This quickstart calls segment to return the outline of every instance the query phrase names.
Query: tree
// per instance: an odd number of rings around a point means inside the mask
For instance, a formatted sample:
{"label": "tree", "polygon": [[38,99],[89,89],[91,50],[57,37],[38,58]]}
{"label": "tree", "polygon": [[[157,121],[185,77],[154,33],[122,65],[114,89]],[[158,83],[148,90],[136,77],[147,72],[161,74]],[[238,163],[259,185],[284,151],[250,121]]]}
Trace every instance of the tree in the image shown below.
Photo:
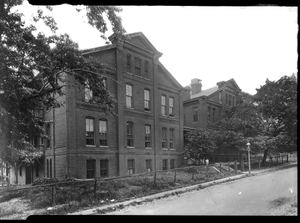
{"label": "tree", "polygon": [[[94,60],[87,60],[83,58],[77,44],[73,42],[67,34],[57,36],[54,31],[58,30],[54,19],[48,16],[43,16],[43,11],[39,9],[35,21],[42,20],[52,30],[54,34],[50,36],[46,36],[42,33],[35,34],[33,33],[36,29],[34,25],[25,26],[21,19],[23,14],[12,11],[13,6],[19,5],[23,2],[20,0],[11,1],[5,0],[0,2],[0,115],[0,154],[2,159],[16,167],[17,162],[23,162],[27,164],[32,164],[43,153],[29,141],[31,135],[44,136],[44,129],[45,121],[35,114],[38,109],[61,107],[63,103],[57,100],[55,95],[61,95],[65,94],[64,89],[69,83],[67,78],[72,77],[75,81],[72,87],[87,86],[93,91],[94,96],[90,102],[99,105],[99,109],[114,114],[114,105],[116,100],[112,94],[106,90],[103,84],[103,75],[107,66]],[[104,34],[107,29],[106,24],[102,16],[104,12],[108,14],[108,19],[112,24],[114,32],[118,35],[123,35],[125,31],[121,24],[121,19],[114,13],[120,11],[120,8],[107,6],[86,6],[88,20],[90,24]]]}
{"label": "tree", "polygon": [[218,126],[218,130],[223,132],[226,131],[231,131],[235,132],[239,134],[243,137],[252,137],[260,134],[262,130],[263,119],[261,115],[258,110],[257,106],[253,100],[253,96],[242,91],[237,95],[237,102],[236,106],[232,108],[228,115],[224,115],[219,121],[217,125]]}
{"label": "tree", "polygon": [[213,133],[211,138],[219,151],[238,151],[243,147],[243,143],[241,143],[244,138],[241,133],[229,130],[225,130],[227,131],[213,131]]}
{"label": "tree", "polygon": [[297,80],[294,74],[290,76],[285,76],[281,77],[278,81],[271,81],[267,79],[264,85],[257,89],[257,93],[254,97],[254,101],[258,103],[258,107],[259,111],[263,114],[265,122],[269,123],[267,131],[274,137],[275,137],[281,134],[285,140],[289,141],[290,146],[292,146],[296,150],[297,140]]}
{"label": "tree", "polygon": [[187,143],[185,148],[184,151],[184,156],[188,158],[188,160],[191,160],[193,164],[196,164],[196,162],[208,155],[212,153],[216,147],[214,143],[211,139],[211,133],[200,128],[199,128],[195,130],[187,133],[186,136]]}

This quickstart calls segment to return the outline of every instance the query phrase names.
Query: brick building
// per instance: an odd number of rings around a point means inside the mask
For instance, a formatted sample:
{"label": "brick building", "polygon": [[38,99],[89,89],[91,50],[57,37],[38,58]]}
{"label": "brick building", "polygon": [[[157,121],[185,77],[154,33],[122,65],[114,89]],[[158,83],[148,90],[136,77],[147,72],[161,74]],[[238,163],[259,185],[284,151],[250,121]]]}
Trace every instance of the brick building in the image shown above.
{"label": "brick building", "polygon": [[[112,44],[82,51],[84,57],[95,59],[108,65],[105,82],[107,90],[114,94],[118,102],[116,106],[117,116],[105,114],[99,107],[85,102],[90,96],[88,89],[81,91],[69,86],[66,90],[66,94],[58,99],[65,102],[65,106],[48,111],[45,116],[45,120],[50,120],[46,130],[51,137],[47,142],[42,142],[46,145],[44,167],[46,176],[62,179],[66,176],[81,178],[86,178],[119,176],[150,171],[174,168],[180,166],[182,161],[183,139],[183,114],[182,87],[158,60],[162,55],[141,32],[129,34],[130,39],[122,41],[113,35],[109,37]],[[70,83],[74,80],[70,77],[66,77]],[[55,131],[55,136],[50,134]]]}
{"label": "brick building", "polygon": [[[234,106],[236,105],[236,99],[239,91],[241,90],[233,78],[227,81],[223,81],[216,83],[216,86],[210,88],[202,91],[202,85],[201,80],[196,78],[191,80],[190,86],[185,86],[185,92],[183,96],[184,122],[184,134],[197,128],[202,128],[206,130],[212,130],[216,128],[215,123]],[[217,154],[217,152],[214,157],[214,161],[218,161],[222,155],[226,155],[222,153]],[[235,152],[229,153],[230,155],[227,154],[224,161],[228,160],[229,158],[232,159],[232,155],[235,156]]]}

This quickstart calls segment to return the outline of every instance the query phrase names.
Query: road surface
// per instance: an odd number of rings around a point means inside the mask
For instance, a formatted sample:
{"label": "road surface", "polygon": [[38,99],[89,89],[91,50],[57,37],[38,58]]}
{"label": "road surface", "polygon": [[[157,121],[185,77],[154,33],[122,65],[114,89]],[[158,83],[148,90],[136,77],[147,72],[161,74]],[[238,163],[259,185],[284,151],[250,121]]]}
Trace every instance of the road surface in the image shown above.
{"label": "road surface", "polygon": [[297,167],[294,167],[273,172],[264,173],[260,175],[244,178],[239,180],[221,184],[206,188],[201,190],[189,192],[175,196],[170,197],[143,204],[136,206],[130,206],[118,211],[107,213],[110,215],[268,215],[268,211],[274,206],[274,200],[282,198],[288,198],[297,196]]}

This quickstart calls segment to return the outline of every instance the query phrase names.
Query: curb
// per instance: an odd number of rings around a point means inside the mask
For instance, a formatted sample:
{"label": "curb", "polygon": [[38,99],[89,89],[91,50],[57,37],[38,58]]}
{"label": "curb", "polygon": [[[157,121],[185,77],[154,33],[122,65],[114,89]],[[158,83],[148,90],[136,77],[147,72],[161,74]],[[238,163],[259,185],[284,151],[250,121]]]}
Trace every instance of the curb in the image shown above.
{"label": "curb", "polygon": [[145,202],[149,202],[154,200],[155,199],[161,199],[167,197],[176,195],[188,192],[195,190],[203,189],[207,187],[227,182],[258,175],[268,172],[272,172],[277,170],[284,169],[292,167],[297,166],[297,162],[286,165],[280,167],[261,170],[255,171],[249,175],[248,173],[243,172],[239,175],[220,179],[190,186],[176,189],[162,192],[155,194],[122,202],[112,204],[104,206],[76,212],[67,214],[68,215],[91,215],[104,214],[108,212],[114,211],[117,209],[122,209],[127,206],[132,205],[137,205]]}

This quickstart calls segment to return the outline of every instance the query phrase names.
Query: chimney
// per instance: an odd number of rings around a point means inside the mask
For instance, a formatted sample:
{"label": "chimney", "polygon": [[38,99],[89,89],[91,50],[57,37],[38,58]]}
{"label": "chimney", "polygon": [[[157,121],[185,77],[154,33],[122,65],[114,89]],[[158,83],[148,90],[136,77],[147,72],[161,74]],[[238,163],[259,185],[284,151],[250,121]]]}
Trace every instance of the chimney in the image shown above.
{"label": "chimney", "polygon": [[190,95],[191,93],[191,87],[189,86],[187,86],[182,89],[184,89],[183,92],[183,101],[185,101],[191,99]]}
{"label": "chimney", "polygon": [[197,94],[197,93],[201,92],[202,88],[202,84],[200,79],[195,78],[191,80],[191,88],[192,88],[191,92],[192,96],[193,94]]}
{"label": "chimney", "polygon": [[217,82],[218,89],[219,88],[220,88],[227,82],[223,81],[219,81],[221,82]]}

